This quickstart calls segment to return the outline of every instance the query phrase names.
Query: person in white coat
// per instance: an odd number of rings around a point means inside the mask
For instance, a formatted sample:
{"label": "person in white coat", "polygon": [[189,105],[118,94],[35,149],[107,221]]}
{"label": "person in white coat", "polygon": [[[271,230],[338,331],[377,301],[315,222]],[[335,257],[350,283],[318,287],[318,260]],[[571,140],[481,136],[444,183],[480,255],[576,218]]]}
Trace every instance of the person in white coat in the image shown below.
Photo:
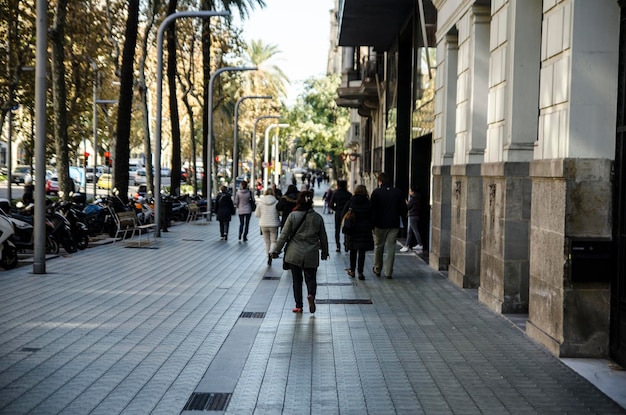
{"label": "person in white coat", "polygon": [[265,191],[264,196],[262,196],[255,211],[255,215],[259,220],[259,224],[265,244],[267,260],[268,265],[272,265],[272,260],[271,251],[274,247],[276,243],[278,232],[278,228],[280,224],[279,212],[276,208],[277,200],[271,187]]}

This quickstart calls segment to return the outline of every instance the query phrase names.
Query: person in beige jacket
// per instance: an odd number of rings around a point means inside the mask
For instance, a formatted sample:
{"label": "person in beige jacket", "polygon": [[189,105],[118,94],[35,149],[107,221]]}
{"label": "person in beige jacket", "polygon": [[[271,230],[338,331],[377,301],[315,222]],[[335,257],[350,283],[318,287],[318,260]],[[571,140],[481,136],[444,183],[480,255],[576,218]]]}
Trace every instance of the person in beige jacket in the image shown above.
{"label": "person in beige jacket", "polygon": [[267,189],[257,205],[255,212],[255,216],[259,219],[259,225],[265,244],[267,260],[268,265],[272,265],[272,258],[271,251],[276,243],[280,221],[279,213],[275,206],[279,202],[274,195],[273,188]]}

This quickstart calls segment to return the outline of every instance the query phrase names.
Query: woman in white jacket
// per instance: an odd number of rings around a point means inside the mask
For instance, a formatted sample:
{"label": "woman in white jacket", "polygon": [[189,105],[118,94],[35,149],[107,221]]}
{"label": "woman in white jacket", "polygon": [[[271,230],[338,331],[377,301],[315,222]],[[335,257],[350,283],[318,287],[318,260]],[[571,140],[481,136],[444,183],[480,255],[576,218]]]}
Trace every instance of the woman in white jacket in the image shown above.
{"label": "woman in white jacket", "polygon": [[274,190],[270,188],[265,191],[264,196],[262,196],[255,211],[255,215],[259,220],[259,224],[266,248],[267,264],[271,266],[272,260],[271,251],[274,247],[276,243],[278,232],[278,228],[280,224],[279,212],[276,208],[277,200],[274,195]]}

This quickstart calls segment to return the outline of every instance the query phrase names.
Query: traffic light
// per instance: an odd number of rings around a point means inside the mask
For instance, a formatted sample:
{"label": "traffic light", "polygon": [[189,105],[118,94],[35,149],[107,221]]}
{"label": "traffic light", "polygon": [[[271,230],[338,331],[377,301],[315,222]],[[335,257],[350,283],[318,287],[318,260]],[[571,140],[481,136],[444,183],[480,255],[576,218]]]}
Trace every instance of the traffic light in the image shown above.
{"label": "traffic light", "polygon": [[84,152],[84,166],[87,166],[88,164],[88,159],[90,155],[90,153],[86,152]]}
{"label": "traffic light", "polygon": [[105,165],[109,167],[113,166],[112,165],[112,161],[110,157],[110,152],[106,151],[107,152],[104,152],[105,161]]}

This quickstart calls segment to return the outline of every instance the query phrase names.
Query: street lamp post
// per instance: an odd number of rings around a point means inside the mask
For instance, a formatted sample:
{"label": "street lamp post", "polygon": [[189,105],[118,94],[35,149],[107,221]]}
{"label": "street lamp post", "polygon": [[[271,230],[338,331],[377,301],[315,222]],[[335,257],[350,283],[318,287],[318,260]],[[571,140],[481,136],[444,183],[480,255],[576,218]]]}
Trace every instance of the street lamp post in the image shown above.
{"label": "street lamp post", "polygon": [[207,154],[207,160],[208,166],[204,166],[205,170],[205,180],[207,180],[207,196],[206,194],[209,210],[209,220],[211,220],[212,198],[212,182],[213,178],[212,176],[213,154],[213,87],[215,79],[222,73],[228,71],[244,71],[257,70],[257,67],[225,67],[217,69],[211,76],[209,82],[208,111],[208,143],[205,151]]}
{"label": "street lamp post", "polygon": [[253,135],[252,151],[253,155],[253,166],[251,176],[251,183],[255,184],[256,176],[255,178],[256,170],[256,164],[257,146],[256,131],[258,122],[263,119],[279,119],[281,116],[268,115],[264,115],[266,116],[261,116],[256,119],[254,124]]}
{"label": "street lamp post", "polygon": [[[47,48],[47,33],[48,29],[47,18],[47,2],[43,0],[36,0],[36,58],[35,81],[35,110],[36,122],[35,155],[36,163],[41,166],[45,166],[46,131],[46,91],[47,87],[46,76]],[[34,247],[33,274],[46,274],[45,260],[46,240],[45,215],[45,188],[43,184],[45,180],[45,168],[38,168],[35,173],[39,185],[35,188],[34,197],[35,202],[34,221]]]}
{"label": "street lamp post", "polygon": [[290,124],[283,124],[276,123],[269,125],[266,129],[265,133],[264,152],[264,162],[266,163],[264,169],[263,182],[264,188],[267,184],[268,180],[269,168],[268,170],[269,162],[269,133],[271,129],[279,127],[288,127]]}
{"label": "street lamp post", "polygon": [[[221,12],[211,11],[185,11],[172,14],[165,18],[159,27],[157,37],[157,102],[156,115],[157,121],[155,137],[156,144],[155,159],[155,163],[157,167],[155,170],[155,182],[156,188],[155,193],[160,192],[161,178],[161,145],[162,123],[162,87],[163,65],[163,43],[164,33],[167,27],[174,21],[179,18],[188,17],[201,17],[206,18],[214,16],[227,16],[231,14],[225,11]],[[161,207],[160,193],[155,195],[155,216],[157,221],[160,221]],[[155,236],[160,236],[160,226],[156,226]],[[211,110],[209,106],[209,114],[211,114]]]}
{"label": "street lamp post", "polygon": [[237,190],[236,187],[236,179],[239,175],[238,135],[238,114],[239,106],[244,100],[249,99],[271,99],[274,97],[267,95],[263,96],[245,96],[240,98],[235,105],[234,126],[233,153],[233,175],[234,179],[232,185],[233,191],[233,195],[235,195]]}

